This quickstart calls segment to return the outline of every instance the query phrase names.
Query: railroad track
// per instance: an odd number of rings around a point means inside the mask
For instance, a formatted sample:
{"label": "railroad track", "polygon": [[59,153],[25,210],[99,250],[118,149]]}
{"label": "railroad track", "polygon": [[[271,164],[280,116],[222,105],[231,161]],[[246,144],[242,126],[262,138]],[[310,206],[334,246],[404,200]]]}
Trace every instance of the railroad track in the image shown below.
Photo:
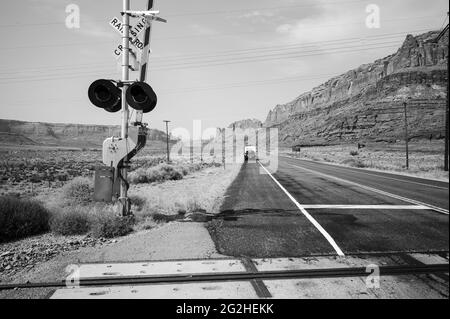
{"label": "railroad track", "polygon": [[[327,278],[346,277],[360,277],[370,275],[366,267],[349,267],[345,268],[332,268],[312,269],[290,270],[264,271],[239,272],[225,273],[210,273],[188,274],[157,276],[152,275],[148,276],[122,276],[111,278],[105,277],[81,278],[76,286],[83,287],[132,285],[182,283],[209,282],[243,281],[256,280],[297,279]],[[430,274],[438,274],[448,279],[449,267],[449,263],[442,263],[438,264],[395,265],[383,266],[378,266],[380,276],[388,276]],[[66,280],[53,282],[10,284],[0,284],[0,290],[17,289],[46,288],[62,288],[67,287]]]}

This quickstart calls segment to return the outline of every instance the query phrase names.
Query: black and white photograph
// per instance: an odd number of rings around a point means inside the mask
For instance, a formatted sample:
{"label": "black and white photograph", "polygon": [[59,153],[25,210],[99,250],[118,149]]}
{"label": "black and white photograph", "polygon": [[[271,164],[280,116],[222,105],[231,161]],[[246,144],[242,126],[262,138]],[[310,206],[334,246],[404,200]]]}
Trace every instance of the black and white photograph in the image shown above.
{"label": "black and white photograph", "polygon": [[286,318],[281,312],[302,302],[370,299],[369,303],[382,300],[449,300],[449,117],[448,94],[449,2],[442,0],[19,0],[1,2],[0,20],[0,301],[46,300],[49,304],[63,300],[145,299],[169,317],[231,318],[240,316]]}

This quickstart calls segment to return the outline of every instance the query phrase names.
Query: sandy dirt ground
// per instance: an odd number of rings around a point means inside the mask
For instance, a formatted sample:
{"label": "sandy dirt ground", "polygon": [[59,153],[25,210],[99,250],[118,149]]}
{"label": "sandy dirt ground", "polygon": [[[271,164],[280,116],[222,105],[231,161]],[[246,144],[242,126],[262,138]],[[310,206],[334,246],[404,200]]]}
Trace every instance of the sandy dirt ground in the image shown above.
{"label": "sandy dirt ground", "polygon": [[[120,239],[116,242],[100,248],[83,248],[79,250],[62,254],[49,261],[40,264],[30,271],[25,270],[14,275],[15,276],[4,282],[46,282],[63,280],[67,277],[66,266],[84,263],[101,262],[125,262],[157,260],[215,258],[224,256],[217,254],[214,244],[202,223],[173,222],[154,229],[138,232]],[[49,289],[21,289],[0,291],[0,298],[44,298],[54,291],[53,287]]]}

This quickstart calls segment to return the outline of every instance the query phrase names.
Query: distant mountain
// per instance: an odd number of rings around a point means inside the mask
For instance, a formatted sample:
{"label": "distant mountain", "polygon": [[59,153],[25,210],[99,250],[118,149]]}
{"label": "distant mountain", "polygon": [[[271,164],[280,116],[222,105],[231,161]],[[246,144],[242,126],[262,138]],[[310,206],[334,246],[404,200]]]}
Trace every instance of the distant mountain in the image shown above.
{"label": "distant mountain", "polygon": [[[0,119],[0,143],[12,145],[35,145],[82,148],[101,148],[104,139],[111,136],[116,136],[120,135],[120,126],[92,125],[70,124],[61,124],[34,122],[29,122]],[[149,129],[149,142],[153,142],[157,141],[166,143],[166,133],[155,129]]]}
{"label": "distant mountain", "polygon": [[246,119],[238,121],[237,121],[230,124],[229,127],[229,128],[233,128],[233,126],[236,128],[243,129],[241,130],[250,129],[261,128],[263,125],[264,124],[260,121],[256,119]]}
{"label": "distant mountain", "polygon": [[335,144],[364,141],[380,141],[393,142],[404,139],[404,112],[403,103],[406,102],[409,126],[409,136],[413,139],[441,139],[445,133],[445,124],[446,88],[448,84],[447,62],[448,58],[448,30],[438,43],[434,41],[440,32],[434,31],[415,36],[407,35],[403,45],[393,54],[372,63],[366,64],[335,77],[308,92],[302,94],[290,103],[278,105],[270,111],[264,124],[265,127],[277,127],[279,131],[280,145],[287,145]]}

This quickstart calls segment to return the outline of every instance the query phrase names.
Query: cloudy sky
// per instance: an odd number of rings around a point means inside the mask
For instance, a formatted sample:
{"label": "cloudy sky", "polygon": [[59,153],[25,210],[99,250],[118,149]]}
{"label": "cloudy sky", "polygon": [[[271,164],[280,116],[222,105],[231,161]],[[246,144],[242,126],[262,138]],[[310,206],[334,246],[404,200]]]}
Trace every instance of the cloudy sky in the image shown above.
{"label": "cloudy sky", "polygon": [[[382,0],[378,1],[332,0],[157,0],[156,6],[168,23],[155,23],[152,35],[152,49],[149,82],[157,93],[159,101],[155,110],[144,117],[151,127],[162,129],[164,119],[172,120],[171,126],[191,128],[193,119],[203,120],[203,127],[226,126],[233,121],[245,118],[257,118],[264,121],[269,110],[277,104],[289,102],[297,96],[332,77],[348,70],[395,52],[408,33],[416,34],[441,28],[447,22],[448,0]],[[87,97],[87,89],[92,81],[99,78],[120,78],[120,72],[112,52],[120,41],[120,35],[108,25],[112,17],[120,15],[122,0],[18,0],[3,3],[0,13],[0,85],[1,101],[0,118],[34,121],[91,124],[120,124],[120,113],[110,114],[91,105]],[[66,28],[66,7],[71,4],[78,5],[81,13],[80,28]],[[371,3],[380,8],[380,28],[368,28],[365,23],[369,14],[366,10]],[[132,9],[143,10],[146,6],[146,0],[131,0]]]}

